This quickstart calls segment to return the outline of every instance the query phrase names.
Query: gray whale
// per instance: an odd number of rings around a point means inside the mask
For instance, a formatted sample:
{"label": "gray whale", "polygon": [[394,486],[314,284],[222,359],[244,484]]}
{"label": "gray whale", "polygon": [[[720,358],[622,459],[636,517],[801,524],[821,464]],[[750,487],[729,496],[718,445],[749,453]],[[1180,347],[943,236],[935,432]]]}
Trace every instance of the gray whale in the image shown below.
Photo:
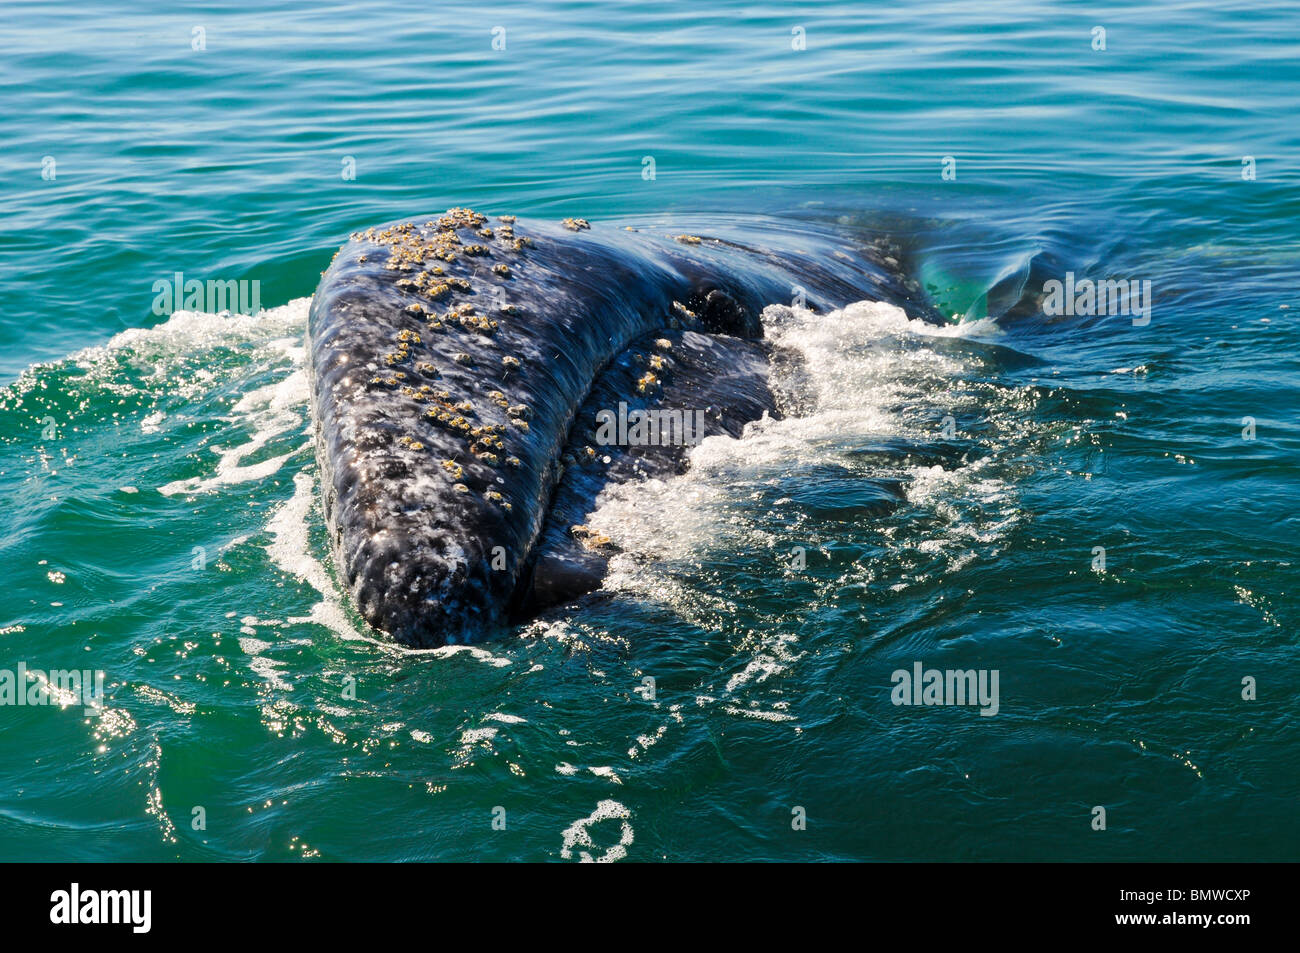
{"label": "gray whale", "polygon": [[574,219],[551,223],[453,210],[354,233],[323,275],[310,309],[307,337],[311,400],[323,505],[338,573],[366,622],[401,643],[422,648],[469,641],[503,623],[598,588],[609,553],[609,542],[587,531],[583,521],[601,487],[684,469],[690,443],[674,438],[661,445],[622,432],[611,444],[610,414],[619,409],[668,411],[661,420],[699,423],[695,437],[740,433],[745,423],[780,410],[768,375],[770,361],[788,359],[762,342],[761,308],[800,296],[817,312],[862,299],[889,300],[919,316],[932,317],[916,286],[897,271],[897,250],[828,231],[773,222],[712,225],[707,232],[601,226]]}

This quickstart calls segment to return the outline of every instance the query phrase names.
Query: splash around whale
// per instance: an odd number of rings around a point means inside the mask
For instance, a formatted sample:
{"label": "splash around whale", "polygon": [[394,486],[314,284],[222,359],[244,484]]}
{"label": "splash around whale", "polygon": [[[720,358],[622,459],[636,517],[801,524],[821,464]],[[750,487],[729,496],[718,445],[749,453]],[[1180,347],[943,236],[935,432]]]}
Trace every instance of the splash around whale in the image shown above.
{"label": "splash around whale", "polygon": [[603,226],[575,218],[552,224],[456,209],[354,233],[323,276],[312,303],[307,332],[312,409],[324,509],[338,573],[367,623],[401,643],[422,648],[471,641],[499,625],[599,588],[611,550],[609,541],[587,529],[584,521],[605,486],[682,472],[692,445],[711,435],[739,436],[746,423],[781,411],[769,372],[772,362],[791,359],[764,342],[760,312],[769,304],[795,300],[820,313],[862,299],[891,301],[915,316],[933,318],[916,285],[902,277],[890,244],[765,219],[686,233],[659,226]]}

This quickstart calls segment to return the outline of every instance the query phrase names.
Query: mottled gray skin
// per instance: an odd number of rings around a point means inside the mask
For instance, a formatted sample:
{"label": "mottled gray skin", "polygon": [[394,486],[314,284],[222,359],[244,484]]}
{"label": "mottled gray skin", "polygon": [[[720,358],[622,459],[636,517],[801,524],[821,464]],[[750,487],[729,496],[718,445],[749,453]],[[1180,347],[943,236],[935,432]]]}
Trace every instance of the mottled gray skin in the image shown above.
{"label": "mottled gray skin", "polygon": [[[606,483],[676,472],[685,465],[685,448],[596,448],[609,465],[585,452],[595,410],[627,402],[709,410],[709,432],[737,434],[745,422],[774,411],[759,313],[767,303],[788,301],[802,288],[809,306],[823,311],[860,298],[888,299],[923,315],[927,309],[897,274],[874,262],[884,256],[839,237],[771,224],[746,229],[743,242],[725,233],[679,236],[682,227],[627,230],[583,223],[505,222],[455,210],[355,235],[324,274],[313,301],[308,325],[309,371],[324,509],[339,572],[365,621],[403,644],[426,647],[468,641],[507,619],[596,587],[603,573],[606,545],[570,532]],[[645,352],[661,337],[672,341],[662,369],[641,394]]]}

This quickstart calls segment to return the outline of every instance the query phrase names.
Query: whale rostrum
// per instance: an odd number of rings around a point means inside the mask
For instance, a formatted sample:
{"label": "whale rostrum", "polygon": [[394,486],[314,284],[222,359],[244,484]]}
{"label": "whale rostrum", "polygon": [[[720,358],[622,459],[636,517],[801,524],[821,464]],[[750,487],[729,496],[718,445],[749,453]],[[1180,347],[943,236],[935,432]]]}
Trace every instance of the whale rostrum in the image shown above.
{"label": "whale rostrum", "polygon": [[739,435],[745,423],[780,411],[768,379],[771,349],[762,339],[761,311],[766,304],[797,300],[820,312],[860,298],[885,298],[924,311],[914,291],[868,244],[855,245],[841,235],[780,225],[680,235],[662,227],[618,228],[572,219],[548,224],[454,208],[441,215],[403,221],[353,234],[323,275],[310,309],[307,336],[311,400],[323,506],[338,574],[367,623],[405,645],[425,647],[469,641],[498,625],[598,588],[611,547],[583,522],[602,487],[681,471],[698,440],[717,434]]}

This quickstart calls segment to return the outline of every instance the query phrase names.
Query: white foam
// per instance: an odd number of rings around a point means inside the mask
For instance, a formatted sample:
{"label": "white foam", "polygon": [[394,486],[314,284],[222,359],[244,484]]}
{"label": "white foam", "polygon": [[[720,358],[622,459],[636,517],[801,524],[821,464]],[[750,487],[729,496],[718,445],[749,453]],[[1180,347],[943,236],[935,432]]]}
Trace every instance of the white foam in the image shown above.
{"label": "white foam", "polygon": [[466,747],[477,745],[489,746],[498,734],[498,729],[490,726],[473,729],[468,729],[462,732],[460,739],[461,744]]}
{"label": "white foam", "polygon": [[161,411],[157,411],[146,416],[141,422],[141,427],[142,433],[147,434],[157,433],[161,428],[161,424],[167,415]]}
{"label": "white foam", "polygon": [[625,858],[634,840],[634,832],[630,823],[631,813],[626,807],[617,801],[607,799],[599,802],[592,814],[576,821],[562,832],[561,858],[571,859],[575,848],[582,847],[595,849],[595,842],[592,837],[591,829],[596,825],[604,822],[616,820],[620,821],[620,834],[618,842],[607,849],[597,858],[588,850],[579,850],[580,861],[584,863],[609,863]]}
{"label": "white foam", "polygon": [[333,581],[326,567],[311,554],[309,546],[308,517],[315,500],[315,479],[305,471],[294,475],[294,493],[288,500],[274,511],[266,527],[272,538],[266,549],[274,564],[279,568],[306,582],[324,596],[337,595]]}
{"label": "white foam", "polygon": [[240,466],[234,462],[261,444],[256,441],[223,453],[214,475],[208,478],[192,478],[171,482],[158,488],[163,495],[192,494],[211,491],[220,487],[263,480],[277,472],[287,460],[311,446],[306,444],[284,454],[266,459],[254,465]]}
{"label": "white foam", "polygon": [[[587,525],[610,538],[632,559],[615,559],[607,586],[618,588],[651,585],[671,595],[671,580],[646,577],[645,560],[693,559],[706,552],[774,549],[785,541],[760,520],[736,516],[749,494],[797,468],[846,465],[845,448],[883,438],[931,440],[938,435],[928,421],[954,409],[953,386],[971,368],[958,349],[932,347],[929,342],[939,338],[980,337],[997,334],[997,325],[987,320],[940,327],[908,318],[901,309],[881,302],[858,302],[826,316],[778,305],[766,308],[763,318],[772,343],[800,353],[812,404],[805,414],[750,423],[740,440],[720,435],[703,440],[691,453],[689,470],[680,477],[614,486],[601,495]],[[961,467],[947,471],[935,467],[936,474],[915,472],[915,501],[933,501],[941,483],[970,482],[979,468]],[[994,499],[1003,488],[993,480],[980,493]],[[923,410],[924,424],[909,410]]]}
{"label": "white foam", "polygon": [[82,364],[95,363],[115,351],[128,350],[154,355],[160,353],[181,354],[210,350],[216,347],[250,343],[269,342],[288,334],[295,334],[294,343],[300,343],[299,335],[305,328],[311,297],[293,300],[281,306],[264,309],[252,315],[235,314],[230,312],[214,313],[187,311],[175,311],[165,322],[149,328],[131,328],[118,333],[105,344],[86,349],[73,355],[73,359]]}
{"label": "white foam", "polygon": [[[899,308],[879,302],[861,302],[827,315],[773,305],[763,312],[769,338],[777,345],[795,350],[802,356],[812,408],[807,414],[751,423],[740,440],[724,436],[709,437],[692,451],[689,472],[675,479],[618,485],[604,492],[587,524],[613,540],[623,551],[659,559],[687,559],[702,551],[725,549],[751,551],[774,547],[779,542],[766,525],[750,520],[736,520],[737,492],[752,493],[755,484],[773,480],[795,468],[844,464],[844,447],[882,437],[933,438],[899,411],[916,406],[948,410],[950,385],[965,369],[959,357],[927,345],[927,340],[991,332],[984,322],[941,327],[909,319]],[[641,574],[641,559],[623,565]],[[802,382],[784,382],[795,388]]]}
{"label": "white foam", "polygon": [[[165,495],[204,493],[226,486],[267,479],[304,448],[305,444],[253,463],[244,462],[281,436],[304,428],[307,412],[304,335],[311,298],[302,298],[251,315],[178,311],[156,327],[123,330],[104,344],[80,350],[67,358],[94,383],[125,398],[156,397],[155,402],[166,401],[194,406],[220,393],[221,387],[267,377],[272,379],[242,394],[222,422],[228,425],[222,433],[225,445],[212,448],[219,458],[210,474],[173,481],[158,488]],[[192,415],[155,407],[138,421],[141,433],[150,436],[184,426]],[[219,349],[239,351],[239,362],[212,358]],[[42,364],[24,371],[18,386],[35,381]],[[123,367],[131,368],[134,373],[123,375]]]}
{"label": "white foam", "polygon": [[[308,395],[307,378],[301,367],[296,367],[282,379],[244,394],[232,409],[234,413],[224,421],[249,433],[246,440],[229,448],[212,447],[219,456],[214,473],[208,477],[196,477],[172,482],[158,488],[163,495],[190,494],[213,491],[221,487],[263,480],[275,473],[291,458],[311,448],[308,441],[284,453],[245,466],[242,462],[278,437],[304,428],[307,413]],[[285,349],[288,356],[301,362],[302,348]]]}

